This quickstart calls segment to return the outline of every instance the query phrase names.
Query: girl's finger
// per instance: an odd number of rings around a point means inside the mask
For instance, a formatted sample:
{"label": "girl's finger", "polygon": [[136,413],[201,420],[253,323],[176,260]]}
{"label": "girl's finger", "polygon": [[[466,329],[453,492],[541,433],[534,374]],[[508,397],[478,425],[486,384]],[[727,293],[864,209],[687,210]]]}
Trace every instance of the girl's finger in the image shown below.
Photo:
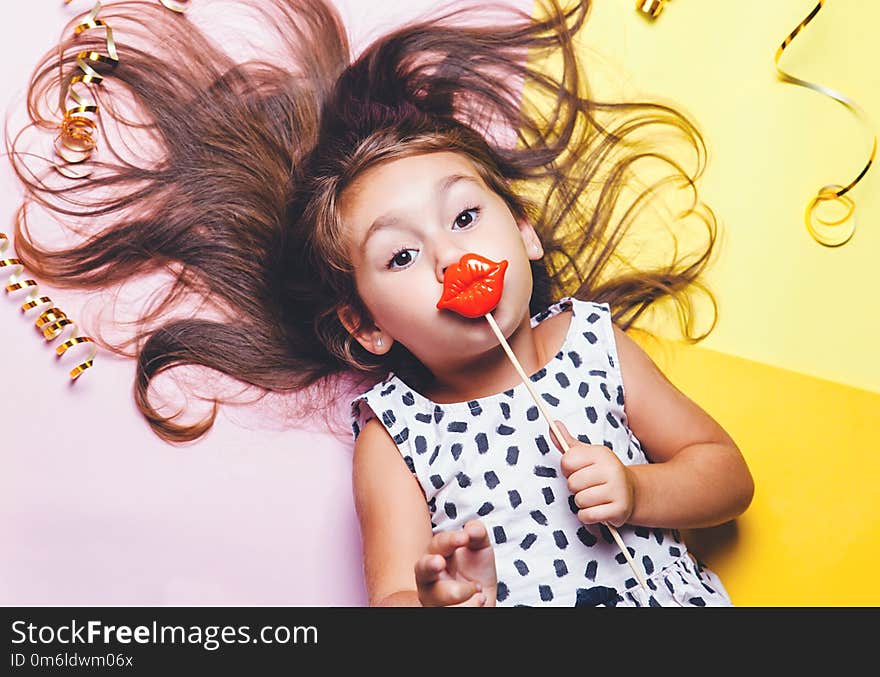
{"label": "girl's finger", "polygon": [[582,490],[577,492],[574,497],[575,504],[580,508],[586,508],[603,505],[612,502],[612,496],[607,484],[600,484]]}
{"label": "girl's finger", "polygon": [[461,529],[452,531],[442,532],[437,534],[433,537],[428,549],[428,553],[433,554],[438,554],[447,557],[451,556],[457,548],[465,546],[469,540],[469,536]]}
{"label": "girl's finger", "polygon": [[491,547],[491,543],[488,532],[482,522],[478,520],[471,520],[464,525],[463,529],[469,537],[469,542],[467,547],[472,550],[479,550],[487,547]]}
{"label": "girl's finger", "polygon": [[587,466],[576,471],[569,475],[567,483],[570,491],[575,494],[590,487],[600,486],[606,484],[607,480],[602,472],[594,466]]}
{"label": "girl's finger", "polygon": [[445,569],[446,560],[443,556],[433,554],[424,555],[418,559],[414,567],[415,577],[418,584],[429,584],[438,580],[441,574]]}
{"label": "girl's finger", "polygon": [[477,590],[475,583],[468,581],[459,581],[450,580],[446,581],[441,581],[435,584],[432,596],[436,601],[444,606],[468,606],[467,602],[473,598],[485,594]]}
{"label": "girl's finger", "polygon": [[593,524],[607,522],[614,524],[618,517],[619,509],[615,503],[605,503],[604,504],[593,506],[589,508],[580,509],[578,512],[578,518],[582,523],[589,524]]}
{"label": "girl's finger", "polygon": [[[572,436],[562,422],[555,419],[555,423],[562,435],[569,448],[574,444],[576,444],[580,442]],[[551,439],[560,451],[564,452],[565,448],[555,434],[551,426],[550,431]]]}
{"label": "girl's finger", "polygon": [[478,592],[473,595],[468,599],[458,604],[454,604],[449,606],[458,607],[481,607],[485,606],[486,602],[486,596],[482,592]]}

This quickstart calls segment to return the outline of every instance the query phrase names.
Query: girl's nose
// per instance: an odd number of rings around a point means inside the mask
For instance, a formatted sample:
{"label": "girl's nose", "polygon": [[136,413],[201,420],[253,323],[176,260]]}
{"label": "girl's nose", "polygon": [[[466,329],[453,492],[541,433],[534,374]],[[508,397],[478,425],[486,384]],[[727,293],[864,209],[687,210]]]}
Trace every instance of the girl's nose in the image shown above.
{"label": "girl's nose", "polygon": [[446,269],[451,265],[457,264],[463,255],[468,251],[452,241],[447,241],[442,243],[438,243],[438,250],[435,264],[437,280],[441,283],[443,282]]}

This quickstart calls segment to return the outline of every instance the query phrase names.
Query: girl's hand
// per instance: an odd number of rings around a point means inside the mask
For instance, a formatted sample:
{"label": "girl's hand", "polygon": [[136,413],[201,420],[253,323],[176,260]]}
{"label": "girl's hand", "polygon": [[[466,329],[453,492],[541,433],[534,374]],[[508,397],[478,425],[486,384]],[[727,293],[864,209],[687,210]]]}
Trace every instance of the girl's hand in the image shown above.
{"label": "girl's hand", "polygon": [[485,526],[478,520],[470,520],[459,530],[438,533],[434,535],[427,551],[415,564],[415,574],[419,599],[423,606],[495,606],[497,581],[493,549]]}
{"label": "girl's hand", "polygon": [[[569,451],[563,453],[560,468],[568,480],[568,487],[578,508],[578,519],[585,524],[605,522],[617,527],[627,522],[632,514],[635,506],[635,485],[631,471],[607,446],[585,444],[574,438],[560,421],[555,421],[569,446]],[[558,449],[564,450],[551,428],[551,436]]]}

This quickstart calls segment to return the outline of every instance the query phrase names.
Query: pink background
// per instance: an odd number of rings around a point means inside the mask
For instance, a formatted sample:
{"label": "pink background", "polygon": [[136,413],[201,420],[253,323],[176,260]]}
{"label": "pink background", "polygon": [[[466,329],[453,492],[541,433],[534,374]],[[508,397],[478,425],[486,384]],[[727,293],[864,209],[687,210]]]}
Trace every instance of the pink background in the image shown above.
{"label": "pink background", "polygon": [[[358,526],[350,491],[351,439],[286,425],[277,402],[223,410],[207,438],[186,447],[170,447],[153,434],[131,401],[134,362],[99,352],[94,367],[73,384],[66,375],[72,362],[54,357],[56,342],[46,343],[33,326],[34,315],[20,313],[18,298],[0,294],[0,353],[3,393],[0,402],[0,605],[279,605],[357,606],[365,604]],[[50,0],[15,5],[15,28],[6,35],[6,66],[0,72],[7,114],[14,131],[20,123],[27,77],[42,54],[55,44],[67,19],[94,6],[90,0]],[[356,54],[367,39],[438,4],[429,0],[402,0],[361,3],[356,0],[338,0]],[[1,231],[11,235],[11,219],[22,195],[6,161],[0,170]],[[78,320],[90,298],[42,286],[42,291],[72,318]],[[530,11],[530,0],[506,0],[510,4]]]}

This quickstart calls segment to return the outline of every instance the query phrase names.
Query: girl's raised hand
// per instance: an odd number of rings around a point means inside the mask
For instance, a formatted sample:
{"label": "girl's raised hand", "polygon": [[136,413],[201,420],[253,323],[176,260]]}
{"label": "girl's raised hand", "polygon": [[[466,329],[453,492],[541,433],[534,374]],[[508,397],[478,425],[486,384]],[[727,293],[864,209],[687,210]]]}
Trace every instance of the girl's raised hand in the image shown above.
{"label": "girl's raised hand", "polygon": [[[564,453],[560,462],[560,469],[568,480],[568,487],[578,508],[578,519],[585,524],[606,523],[619,527],[628,521],[633,512],[635,504],[635,484],[631,472],[610,449],[603,445],[586,444],[574,438],[560,421],[555,421],[570,449]],[[551,436],[559,451],[564,449],[551,429]]]}
{"label": "girl's raised hand", "polygon": [[497,579],[492,545],[485,527],[480,520],[470,520],[459,530],[436,533],[433,537],[427,552],[415,563],[415,574],[419,599],[423,606],[495,606]]}

